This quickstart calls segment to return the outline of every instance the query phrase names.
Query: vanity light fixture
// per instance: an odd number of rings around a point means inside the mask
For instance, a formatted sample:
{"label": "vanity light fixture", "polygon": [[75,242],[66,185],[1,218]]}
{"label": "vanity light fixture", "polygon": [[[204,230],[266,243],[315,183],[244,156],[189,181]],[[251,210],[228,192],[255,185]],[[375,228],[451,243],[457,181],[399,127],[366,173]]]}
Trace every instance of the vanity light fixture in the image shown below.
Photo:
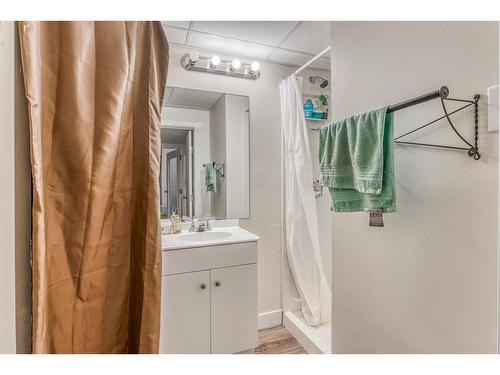
{"label": "vanity light fixture", "polygon": [[220,74],[235,77],[251,79],[258,79],[260,76],[260,64],[257,62],[247,63],[243,62],[236,58],[231,61],[222,59],[217,55],[209,56],[199,56],[195,51],[182,56],[181,61],[181,65],[187,70],[201,71],[203,72]]}

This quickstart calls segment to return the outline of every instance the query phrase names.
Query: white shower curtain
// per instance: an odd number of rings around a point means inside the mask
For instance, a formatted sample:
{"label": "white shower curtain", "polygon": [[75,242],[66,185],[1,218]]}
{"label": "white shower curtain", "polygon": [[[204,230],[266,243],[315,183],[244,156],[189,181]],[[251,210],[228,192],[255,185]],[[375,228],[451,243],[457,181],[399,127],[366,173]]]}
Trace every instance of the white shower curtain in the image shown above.
{"label": "white shower curtain", "polygon": [[301,84],[293,74],[280,82],[281,112],[281,118],[284,140],[285,176],[285,218],[287,254],[291,271],[300,297],[302,314],[309,325],[316,326],[330,321],[331,305],[331,291],[324,272],[321,259],[316,201],[313,188],[313,168],[305,118],[302,101]]}

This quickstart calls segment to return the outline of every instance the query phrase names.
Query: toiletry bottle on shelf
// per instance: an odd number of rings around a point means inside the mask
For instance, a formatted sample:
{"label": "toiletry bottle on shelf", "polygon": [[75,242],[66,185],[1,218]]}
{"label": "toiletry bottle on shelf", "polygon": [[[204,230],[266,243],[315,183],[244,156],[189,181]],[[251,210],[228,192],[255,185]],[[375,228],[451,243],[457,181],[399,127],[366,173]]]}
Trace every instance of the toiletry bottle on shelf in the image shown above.
{"label": "toiletry bottle on shelf", "polygon": [[312,118],[313,116],[313,110],[314,106],[312,100],[308,98],[304,104],[304,110],[305,118]]}
{"label": "toiletry bottle on shelf", "polygon": [[173,209],[170,218],[172,229],[172,233],[180,233],[182,228],[182,222],[180,217],[178,214],[176,209]]}

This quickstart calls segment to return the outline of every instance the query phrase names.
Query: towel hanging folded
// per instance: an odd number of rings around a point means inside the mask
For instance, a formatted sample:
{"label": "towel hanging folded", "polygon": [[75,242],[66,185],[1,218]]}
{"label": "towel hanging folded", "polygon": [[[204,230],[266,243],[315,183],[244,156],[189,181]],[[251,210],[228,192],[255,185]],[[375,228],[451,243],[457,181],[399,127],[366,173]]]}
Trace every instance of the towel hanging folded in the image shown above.
{"label": "towel hanging folded", "polygon": [[203,165],[205,177],[204,182],[205,180],[206,191],[209,192],[214,192],[214,194],[217,190],[217,186],[216,175],[217,175],[215,167],[215,162],[211,162],[213,163],[208,163]]}
{"label": "towel hanging folded", "polygon": [[395,191],[393,141],[393,114],[388,112],[388,106],[376,110],[353,116],[321,128],[319,132],[320,140],[320,179],[323,185],[329,188],[331,196],[331,209],[340,212],[368,211],[372,209],[382,209],[382,212],[395,212]]}

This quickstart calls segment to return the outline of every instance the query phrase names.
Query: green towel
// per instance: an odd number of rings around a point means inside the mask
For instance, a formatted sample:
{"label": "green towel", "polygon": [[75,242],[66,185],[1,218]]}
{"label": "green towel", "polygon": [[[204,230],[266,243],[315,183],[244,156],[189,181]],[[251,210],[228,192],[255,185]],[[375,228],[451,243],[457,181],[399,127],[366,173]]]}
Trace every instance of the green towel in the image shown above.
{"label": "green towel", "polygon": [[206,191],[209,192],[215,192],[217,191],[216,184],[216,171],[213,163],[204,164],[205,179]]}
{"label": "green towel", "polygon": [[379,109],[350,117],[335,123],[322,127],[319,132],[320,140],[320,179],[323,185],[329,188],[331,199],[330,209],[339,212],[369,211],[371,209],[382,209],[382,212],[395,212],[395,191],[393,141],[393,113],[387,113],[387,106]]}

